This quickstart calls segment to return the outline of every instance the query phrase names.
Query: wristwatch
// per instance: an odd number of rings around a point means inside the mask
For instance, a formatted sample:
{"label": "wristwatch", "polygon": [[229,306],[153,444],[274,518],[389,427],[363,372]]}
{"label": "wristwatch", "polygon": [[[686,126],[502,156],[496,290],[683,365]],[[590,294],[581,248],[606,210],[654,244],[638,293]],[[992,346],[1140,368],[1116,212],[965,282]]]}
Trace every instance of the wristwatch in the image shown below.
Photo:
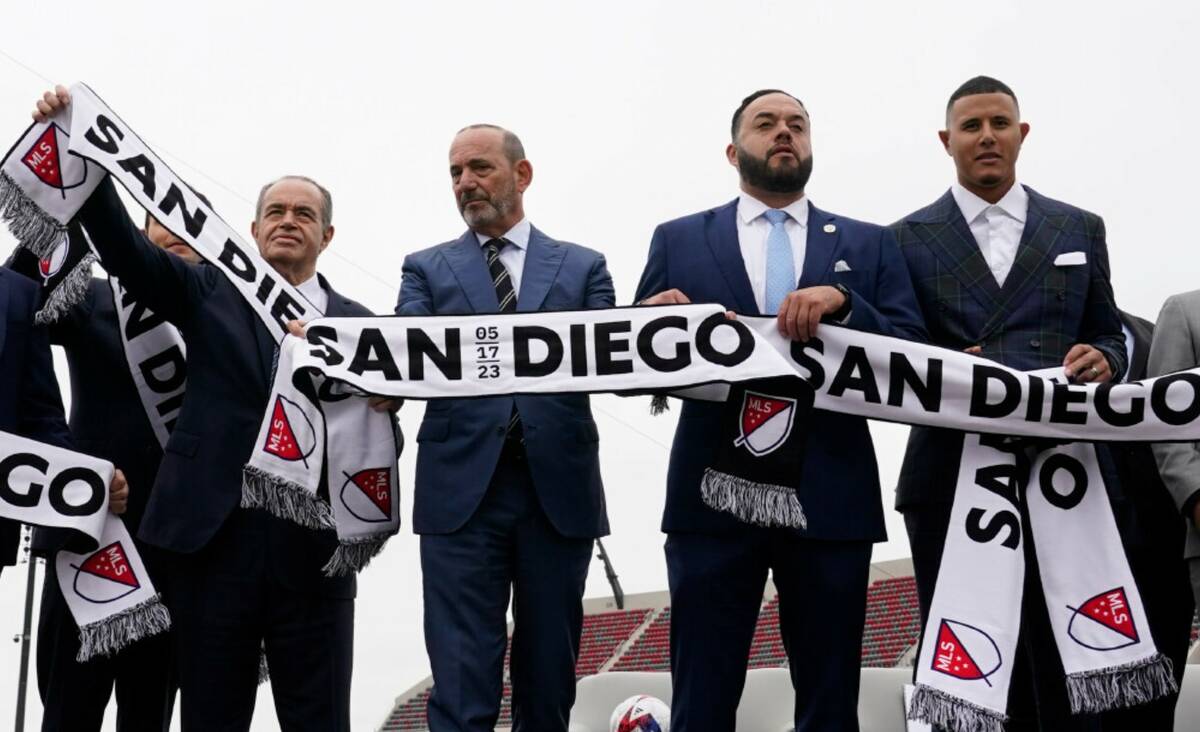
{"label": "wristwatch", "polygon": [[839,283],[831,285],[842,294],[845,299],[843,305],[837,310],[829,315],[829,318],[836,323],[841,323],[850,315],[852,307],[852,293],[848,288]]}

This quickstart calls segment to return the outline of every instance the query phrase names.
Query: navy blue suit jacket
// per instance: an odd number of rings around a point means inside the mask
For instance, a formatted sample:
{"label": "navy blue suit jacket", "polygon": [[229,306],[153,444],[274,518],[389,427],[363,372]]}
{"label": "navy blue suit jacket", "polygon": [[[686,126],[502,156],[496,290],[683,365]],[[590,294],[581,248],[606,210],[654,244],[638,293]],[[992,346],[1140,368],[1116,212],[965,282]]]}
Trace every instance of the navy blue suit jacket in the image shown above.
{"label": "navy blue suit jacket", "polygon": [[[979,344],[982,356],[1023,371],[1061,365],[1069,348],[1076,343],[1089,344],[1104,352],[1117,379],[1127,371],[1127,359],[1120,319],[1112,291],[1103,221],[1094,214],[1048,198],[1026,187],[1029,202],[1025,226],[1014,264],[1002,287],[998,285],[950,191],[931,204],[891,226],[906,260],[932,342],[958,351]],[[939,428],[913,427],[897,491],[897,508],[917,503],[950,501],[953,495],[963,434]],[[1055,265],[1059,255],[1080,252],[1085,262],[1071,265]]]}
{"label": "navy blue suit jacket", "polygon": [[[69,449],[73,447],[64,416],[64,412],[50,353],[48,335],[45,328],[34,326],[33,317],[39,305],[39,290],[34,282],[5,268],[0,268],[0,306],[4,307],[0,321],[0,389],[0,430]],[[19,540],[19,523],[0,519],[0,566],[14,564]]]}
{"label": "navy blue suit jacket", "polygon": [[[105,182],[81,210],[81,220],[104,264],[140,302],[178,327],[187,347],[188,385],[176,424],[168,440],[138,537],[153,545],[176,552],[192,554],[205,546],[240,503],[243,467],[249,459],[269,398],[276,342],[230,281],[214,266],[191,264],[152,245],[131,221],[110,182]],[[317,577],[337,544],[334,532],[316,532],[280,520],[272,560],[284,583],[307,584]],[[329,294],[328,316],[370,316],[368,309],[334,292],[322,278],[321,285]],[[321,579],[319,590],[338,596],[353,596],[355,583],[352,578]]]}
{"label": "navy blue suit jacket", "polygon": [[[522,422],[529,467],[541,507],[556,530],[567,537],[588,538],[606,535],[609,530],[598,458],[598,433],[587,394],[444,399],[428,402],[419,432],[413,526],[417,534],[442,534],[455,532],[473,515],[482,500],[497,465],[514,402]],[[459,238],[406,256],[396,311],[397,315],[448,315],[498,312],[498,299],[477,237],[470,230]],[[517,312],[611,308],[616,302],[611,278],[602,254],[572,243],[554,240],[532,227],[517,296]]]}
{"label": "navy blue suit jacket", "polygon": [[[923,342],[926,336],[908,273],[889,229],[823,212],[810,204],[805,262],[797,288],[840,283],[852,292],[852,310],[846,327]],[[802,473],[797,494],[808,518],[807,536],[822,539],[883,541],[886,537],[874,449],[865,419],[816,409],[809,418]],[[737,200],[729,204],[662,224],[654,231],[649,256],[635,299],[639,301],[664,290],[677,288],[696,303],[717,303],[738,313],[759,314],[740,249],[736,224]],[[723,430],[720,404],[685,402],[681,411],[671,453],[663,528],[667,532],[708,532],[741,530],[748,527],[732,516],[706,507],[700,495],[701,476],[719,451]],[[850,271],[834,272],[838,260],[845,261]]]}

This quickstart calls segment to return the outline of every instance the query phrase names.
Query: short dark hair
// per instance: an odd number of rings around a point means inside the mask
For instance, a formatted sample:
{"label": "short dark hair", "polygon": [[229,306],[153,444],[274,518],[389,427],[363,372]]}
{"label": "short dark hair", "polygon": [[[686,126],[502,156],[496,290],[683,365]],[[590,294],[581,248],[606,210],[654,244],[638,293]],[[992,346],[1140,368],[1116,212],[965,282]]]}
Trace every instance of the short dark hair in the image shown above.
{"label": "short dark hair", "polygon": [[731,124],[731,140],[736,141],[742,115],[745,109],[752,103],[759,98],[771,94],[782,94],[791,98],[797,102],[804,109],[804,105],[801,100],[788,92],[778,89],[762,89],[756,91],[744,98],[733,114]]}
{"label": "short dark hair", "polygon": [[1015,95],[1011,88],[1001,81],[991,77],[980,75],[972,78],[960,85],[951,95],[946,106],[947,118],[953,105],[958,99],[968,96],[981,94],[1000,93],[1010,96],[1019,113],[1019,104]]}
{"label": "short dark hair", "polygon": [[[201,200],[204,204],[210,208],[212,207],[210,200],[203,194],[188,186],[190,192]],[[143,228],[148,230],[151,220],[159,221],[152,216],[149,210],[146,210],[145,215]],[[162,225],[161,221],[157,222]]]}
{"label": "short dark hair", "polygon": [[311,178],[300,175],[284,175],[266,184],[260,189],[255,208],[255,220],[258,221],[261,217],[265,197],[270,188],[281,182],[289,180],[296,180],[308,183],[317,188],[322,199],[322,210],[321,215],[323,228],[328,228],[332,223],[332,197],[330,192],[320,184]]}
{"label": "short dark hair", "polygon": [[468,130],[477,129],[488,129],[502,132],[502,143],[505,156],[510,163],[515,163],[526,158],[525,150],[518,136],[505,128],[494,124],[486,123],[477,123],[461,128],[456,135]]}

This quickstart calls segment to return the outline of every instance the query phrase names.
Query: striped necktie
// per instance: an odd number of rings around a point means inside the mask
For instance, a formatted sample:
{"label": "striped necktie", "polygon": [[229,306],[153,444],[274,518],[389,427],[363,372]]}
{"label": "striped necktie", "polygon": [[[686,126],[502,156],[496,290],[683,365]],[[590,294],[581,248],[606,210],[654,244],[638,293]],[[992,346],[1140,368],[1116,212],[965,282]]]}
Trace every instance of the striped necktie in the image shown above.
{"label": "striped necktie", "polygon": [[489,271],[496,293],[499,306],[499,312],[514,312],[516,308],[516,295],[509,272],[499,258],[501,250],[512,243],[504,238],[494,238],[485,243],[483,247]]}
{"label": "striped necktie", "polygon": [[[500,251],[506,246],[512,245],[510,241],[504,238],[494,238],[484,244],[483,249],[491,278],[495,289],[500,312],[516,312],[516,295],[509,272],[499,258]],[[506,437],[511,438],[515,437],[524,445],[523,430],[514,400],[513,409],[506,430]]]}

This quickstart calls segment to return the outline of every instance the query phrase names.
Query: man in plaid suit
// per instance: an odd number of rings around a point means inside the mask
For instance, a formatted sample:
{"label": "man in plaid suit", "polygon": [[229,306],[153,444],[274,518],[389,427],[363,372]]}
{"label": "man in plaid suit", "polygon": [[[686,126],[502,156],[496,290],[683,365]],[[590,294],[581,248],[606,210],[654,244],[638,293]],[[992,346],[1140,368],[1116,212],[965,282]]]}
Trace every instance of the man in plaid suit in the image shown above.
{"label": "man in plaid suit", "polygon": [[[1029,125],[1020,121],[1018,103],[1011,89],[995,79],[976,76],[953,93],[947,107],[947,129],[938,133],[957,170],[957,182],[934,203],[892,225],[908,266],[932,343],[970,352],[1022,371],[1062,365],[1075,382],[1105,382],[1123,377],[1127,360],[1121,323],[1111,288],[1103,222],[1098,216],[1044,196],[1016,182],[1015,164]],[[903,513],[910,541],[923,623],[927,617],[948,528],[962,445],[962,433],[945,429],[913,427],[897,488],[897,509]],[[1027,563],[1022,614],[1022,628],[1010,695],[1011,732],[1028,729],[1072,730],[1092,722],[1070,717],[1062,665],[1054,644],[1031,541],[1022,541]]]}

